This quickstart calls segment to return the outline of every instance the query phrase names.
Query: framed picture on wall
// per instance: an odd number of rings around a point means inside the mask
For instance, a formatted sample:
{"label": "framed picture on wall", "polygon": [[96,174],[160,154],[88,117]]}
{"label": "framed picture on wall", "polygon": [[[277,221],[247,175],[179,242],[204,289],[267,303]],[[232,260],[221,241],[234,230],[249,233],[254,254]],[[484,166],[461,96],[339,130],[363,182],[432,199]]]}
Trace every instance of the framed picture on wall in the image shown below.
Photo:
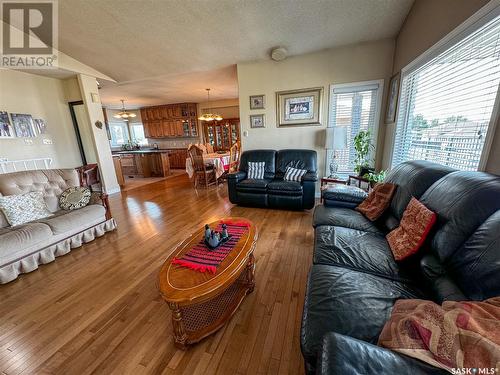
{"label": "framed picture on wall", "polygon": [[400,72],[392,77],[389,86],[389,95],[386,113],[385,119],[385,123],[394,123],[395,121],[397,105],[399,93]]}
{"label": "framed picture on wall", "polygon": [[250,127],[253,128],[264,128],[265,126],[265,115],[263,114],[259,114],[255,115],[250,115]]}
{"label": "framed picture on wall", "polygon": [[46,124],[44,120],[42,119],[35,119],[33,120],[35,132],[36,136],[37,135],[46,133]]}
{"label": "framed picture on wall", "polygon": [[12,126],[10,121],[9,114],[5,111],[0,111],[0,138],[14,138],[15,135],[14,130]]}
{"label": "framed picture on wall", "polygon": [[278,127],[291,126],[316,125],[320,125],[321,121],[321,103],[323,92],[322,86],[317,88],[314,88],[276,92]]}
{"label": "framed picture on wall", "polygon": [[251,110],[258,109],[265,109],[265,95],[253,95],[255,96],[250,96],[250,108]]}
{"label": "framed picture on wall", "polygon": [[16,114],[12,113],[11,116],[16,135],[18,137],[34,137],[36,136],[34,127],[34,123],[31,115],[27,114]]}

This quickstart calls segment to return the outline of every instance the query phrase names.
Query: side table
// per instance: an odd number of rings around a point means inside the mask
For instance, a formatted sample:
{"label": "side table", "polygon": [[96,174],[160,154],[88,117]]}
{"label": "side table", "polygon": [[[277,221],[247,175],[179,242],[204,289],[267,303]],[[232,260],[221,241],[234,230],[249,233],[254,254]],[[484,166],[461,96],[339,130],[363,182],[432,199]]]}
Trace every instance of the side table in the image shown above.
{"label": "side table", "polygon": [[[335,178],[326,177],[322,177],[320,181],[320,191],[322,191],[325,186],[329,184],[340,184],[347,185],[348,181],[347,179]],[[324,202],[323,201],[323,196],[321,193],[320,203]]]}

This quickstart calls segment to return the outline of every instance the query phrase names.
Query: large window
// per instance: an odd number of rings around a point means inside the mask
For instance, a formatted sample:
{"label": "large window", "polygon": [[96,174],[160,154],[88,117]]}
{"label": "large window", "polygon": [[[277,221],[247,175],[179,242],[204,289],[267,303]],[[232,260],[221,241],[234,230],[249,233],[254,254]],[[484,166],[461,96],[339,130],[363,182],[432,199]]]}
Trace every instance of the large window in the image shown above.
{"label": "large window", "polygon": [[403,72],[400,99],[400,103],[392,161],[392,167],[406,160],[430,160],[462,170],[474,170],[478,169],[500,82],[500,16],[492,20],[418,68],[407,72]]}
{"label": "large window", "polygon": [[334,145],[327,145],[327,167],[334,153],[338,167],[338,173],[343,175],[352,174],[354,170],[355,152],[353,146],[354,142],[354,138],[362,129],[371,133],[372,144],[375,146],[377,135],[378,113],[379,115],[381,82],[367,82],[350,84],[334,85],[330,86],[329,121],[328,127],[335,127],[334,136]]}
{"label": "large window", "polygon": [[120,147],[125,144],[129,142],[129,140],[136,142],[140,145],[147,145],[148,143],[145,137],[144,132],[144,128],[142,123],[129,123],[122,121],[112,121],[108,123],[111,135],[111,147]]}

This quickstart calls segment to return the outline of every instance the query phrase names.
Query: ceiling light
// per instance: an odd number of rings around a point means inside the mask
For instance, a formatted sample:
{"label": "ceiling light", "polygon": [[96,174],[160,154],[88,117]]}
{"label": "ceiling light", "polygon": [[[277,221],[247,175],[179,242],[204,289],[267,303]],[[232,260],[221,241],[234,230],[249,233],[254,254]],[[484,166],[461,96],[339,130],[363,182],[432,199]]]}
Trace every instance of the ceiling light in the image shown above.
{"label": "ceiling light", "polygon": [[223,119],[221,115],[216,113],[212,113],[210,110],[210,88],[206,88],[207,94],[207,102],[208,104],[207,113],[203,114],[199,117],[198,116],[198,120],[203,121],[209,121],[207,122],[214,121],[220,121]]}
{"label": "ceiling light", "polygon": [[126,110],[124,106],[124,101],[123,99],[121,100],[122,104],[122,111],[121,111],[113,116],[115,118],[119,119],[123,119],[124,121],[128,121],[129,118],[133,118],[136,117],[136,114],[132,112]]}

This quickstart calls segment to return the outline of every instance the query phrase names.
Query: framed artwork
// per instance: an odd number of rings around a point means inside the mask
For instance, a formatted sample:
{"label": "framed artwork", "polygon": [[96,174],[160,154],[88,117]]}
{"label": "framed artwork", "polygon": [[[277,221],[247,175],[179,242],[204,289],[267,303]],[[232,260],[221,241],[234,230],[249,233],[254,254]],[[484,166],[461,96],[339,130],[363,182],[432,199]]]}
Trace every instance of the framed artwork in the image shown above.
{"label": "framed artwork", "polygon": [[323,92],[322,86],[317,88],[314,88],[276,92],[277,108],[277,118],[279,127],[289,126],[320,125],[321,121],[321,103]]}
{"label": "framed artwork", "polygon": [[14,138],[15,134],[14,135],[14,130],[11,124],[8,113],[4,111],[0,111],[0,138]]}
{"label": "framed artwork", "polygon": [[250,127],[253,128],[264,128],[265,126],[265,121],[264,114],[259,114],[255,115],[250,115]]}
{"label": "framed artwork", "polygon": [[389,88],[389,97],[388,102],[385,119],[385,123],[394,123],[395,121],[398,98],[399,93],[400,73],[398,73],[391,78]]}
{"label": "framed artwork", "polygon": [[265,109],[265,95],[253,95],[255,96],[250,96],[250,108],[251,110],[258,109]]}
{"label": "framed artwork", "polygon": [[11,116],[16,135],[18,137],[34,137],[36,136],[34,127],[34,123],[31,115],[27,114],[16,114],[12,113]]}
{"label": "framed artwork", "polygon": [[42,119],[34,119],[33,121],[35,132],[36,135],[43,134],[47,133],[46,132],[46,124],[44,120]]}

